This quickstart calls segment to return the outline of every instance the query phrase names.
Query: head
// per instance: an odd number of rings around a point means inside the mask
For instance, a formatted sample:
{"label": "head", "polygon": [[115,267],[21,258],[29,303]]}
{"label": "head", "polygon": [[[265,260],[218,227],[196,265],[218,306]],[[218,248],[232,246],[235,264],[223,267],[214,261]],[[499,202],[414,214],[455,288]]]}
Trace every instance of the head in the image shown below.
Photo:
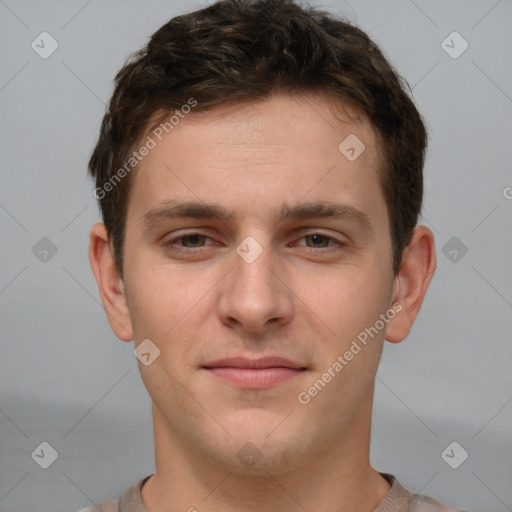
{"label": "head", "polygon": [[[396,343],[406,337],[418,312],[435,266],[432,233],[417,223],[422,203],[426,129],[398,74],[363,31],[331,15],[284,0],[224,1],[172,19],[154,34],[145,48],[131,57],[116,77],[115,88],[89,165],[104,223],[92,228],[90,257],[111,326],[119,338],[139,344],[148,338],[160,354],[151,365],[138,364],[162,432],[174,433],[191,452],[206,452],[227,466],[246,441],[254,442],[270,468],[320,449],[327,453],[340,432],[355,428],[356,419],[368,426],[374,377],[385,338]],[[252,359],[268,355],[288,358],[298,367],[291,378],[267,388],[234,385],[213,374],[207,363],[235,355]],[[285,411],[297,410],[282,428],[268,435]],[[211,404],[216,418],[205,413],[204,404]],[[319,414],[326,418],[320,427],[314,420]]]}
{"label": "head", "polygon": [[102,123],[100,136],[89,163],[89,170],[96,183],[95,195],[98,199],[104,221],[111,238],[113,252],[119,271],[123,275],[123,256],[126,215],[130,193],[138,165],[138,158],[131,155],[144,143],[149,123],[162,127],[153,138],[170,132],[183,116],[192,109],[194,113],[223,105],[255,101],[268,98],[277,92],[300,93],[310,92],[321,93],[332,101],[334,106],[352,105],[357,113],[366,117],[375,129],[379,140],[380,161],[378,176],[386,204],[393,252],[393,270],[398,272],[403,250],[409,243],[421,209],[423,193],[423,169],[427,140],[426,130],[418,111],[404,90],[403,81],[370,38],[360,29],[321,11],[301,8],[291,1],[269,1],[241,2],[230,0],[216,3],[202,10],[174,18],[160,28],[151,38],[147,46],[132,56],[116,76],[114,92]]}

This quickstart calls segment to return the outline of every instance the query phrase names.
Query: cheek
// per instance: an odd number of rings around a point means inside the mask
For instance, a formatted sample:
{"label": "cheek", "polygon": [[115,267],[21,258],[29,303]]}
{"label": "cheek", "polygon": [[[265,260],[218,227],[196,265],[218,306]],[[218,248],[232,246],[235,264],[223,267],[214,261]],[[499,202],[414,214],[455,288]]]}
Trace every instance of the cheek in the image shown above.
{"label": "cheek", "polygon": [[357,323],[357,319],[371,318],[375,312],[379,312],[385,302],[385,298],[388,294],[385,279],[377,266],[359,265],[333,267],[322,275],[302,273],[296,278],[297,288],[297,296],[323,320],[330,323],[333,330],[337,331],[336,327],[347,323]]}
{"label": "cheek", "polygon": [[190,343],[190,335],[198,331],[198,325],[206,325],[215,309],[211,303],[211,295],[220,277],[214,272],[209,273],[203,269],[192,270],[192,267],[166,264],[161,261],[152,261],[151,254],[147,257],[133,257],[129,277],[130,300],[129,305],[135,337],[138,342],[149,338],[159,347],[168,367],[177,368],[179,360],[188,360],[187,352],[193,348],[197,349],[197,343]]}
{"label": "cheek", "polygon": [[[359,335],[372,326],[388,308],[391,291],[386,276],[378,265],[356,265],[334,268],[321,277],[302,273],[296,279],[299,310],[307,318],[306,322],[315,339],[313,348],[325,365],[329,366],[337,357],[349,349],[353,340],[357,340]],[[352,363],[351,367],[356,368],[360,365],[369,365],[373,367],[380,354],[380,339],[384,337],[384,330],[378,333],[364,349],[362,356],[357,355],[358,363]]]}
{"label": "cheek", "polygon": [[129,307],[136,340],[148,338],[157,340],[162,338],[169,329],[178,321],[183,300],[180,301],[179,283],[175,283],[175,274],[169,267],[166,272],[165,266],[152,264],[149,259],[135,256],[133,252],[131,257],[126,259],[126,285]]}

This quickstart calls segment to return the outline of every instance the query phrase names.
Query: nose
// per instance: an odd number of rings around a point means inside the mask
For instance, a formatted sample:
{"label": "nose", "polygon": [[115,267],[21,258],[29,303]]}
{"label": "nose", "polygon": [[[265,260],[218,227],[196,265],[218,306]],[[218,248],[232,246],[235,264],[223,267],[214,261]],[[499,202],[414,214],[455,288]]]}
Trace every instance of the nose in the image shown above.
{"label": "nose", "polygon": [[[271,253],[270,244],[259,243],[255,248],[254,238],[252,244],[239,246],[239,251],[233,254],[233,268],[222,282],[221,295],[218,306],[218,315],[223,324],[240,331],[240,336],[245,333],[258,334],[264,334],[269,330],[288,324],[293,317],[294,305],[293,294],[285,268],[280,263],[278,255]],[[256,258],[252,259],[257,248],[257,254],[262,251]]]}

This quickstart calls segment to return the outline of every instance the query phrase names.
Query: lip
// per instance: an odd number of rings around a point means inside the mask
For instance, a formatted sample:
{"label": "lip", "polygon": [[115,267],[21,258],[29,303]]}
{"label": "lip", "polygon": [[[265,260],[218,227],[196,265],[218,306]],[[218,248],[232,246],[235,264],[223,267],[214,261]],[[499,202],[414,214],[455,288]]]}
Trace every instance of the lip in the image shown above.
{"label": "lip", "polygon": [[260,358],[253,359],[242,357],[235,357],[225,358],[206,363],[202,367],[211,368],[226,367],[248,369],[277,368],[280,367],[294,369],[306,369],[303,365],[294,362],[288,359],[276,356],[269,356]]}
{"label": "lip", "polygon": [[225,382],[241,387],[251,389],[265,389],[289,380],[299,375],[307,369],[304,366],[287,359],[280,357],[265,357],[256,359],[252,359],[241,357],[235,357],[216,360],[203,365],[203,369],[207,370],[213,376]]}

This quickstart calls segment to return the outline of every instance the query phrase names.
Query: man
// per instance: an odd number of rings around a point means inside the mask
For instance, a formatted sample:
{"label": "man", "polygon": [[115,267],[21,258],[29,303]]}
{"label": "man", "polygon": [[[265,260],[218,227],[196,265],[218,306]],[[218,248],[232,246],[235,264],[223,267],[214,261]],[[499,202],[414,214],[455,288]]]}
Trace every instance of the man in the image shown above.
{"label": "man", "polygon": [[409,335],[436,266],[433,233],[424,226],[416,226],[422,203],[426,131],[420,116],[396,73],[364,32],[323,12],[299,7],[290,0],[227,1],[169,20],[117,74],[116,86],[89,166],[105,224],[96,224],[91,230],[90,259],[111,328],[121,340],[135,342],[141,375],[152,401],[157,470],[116,499],[86,510],[134,512],[303,510],[310,511],[454,511],[435,500],[406,491],[393,476],[370,467],[369,451],[374,381],[385,339],[396,344]]}

